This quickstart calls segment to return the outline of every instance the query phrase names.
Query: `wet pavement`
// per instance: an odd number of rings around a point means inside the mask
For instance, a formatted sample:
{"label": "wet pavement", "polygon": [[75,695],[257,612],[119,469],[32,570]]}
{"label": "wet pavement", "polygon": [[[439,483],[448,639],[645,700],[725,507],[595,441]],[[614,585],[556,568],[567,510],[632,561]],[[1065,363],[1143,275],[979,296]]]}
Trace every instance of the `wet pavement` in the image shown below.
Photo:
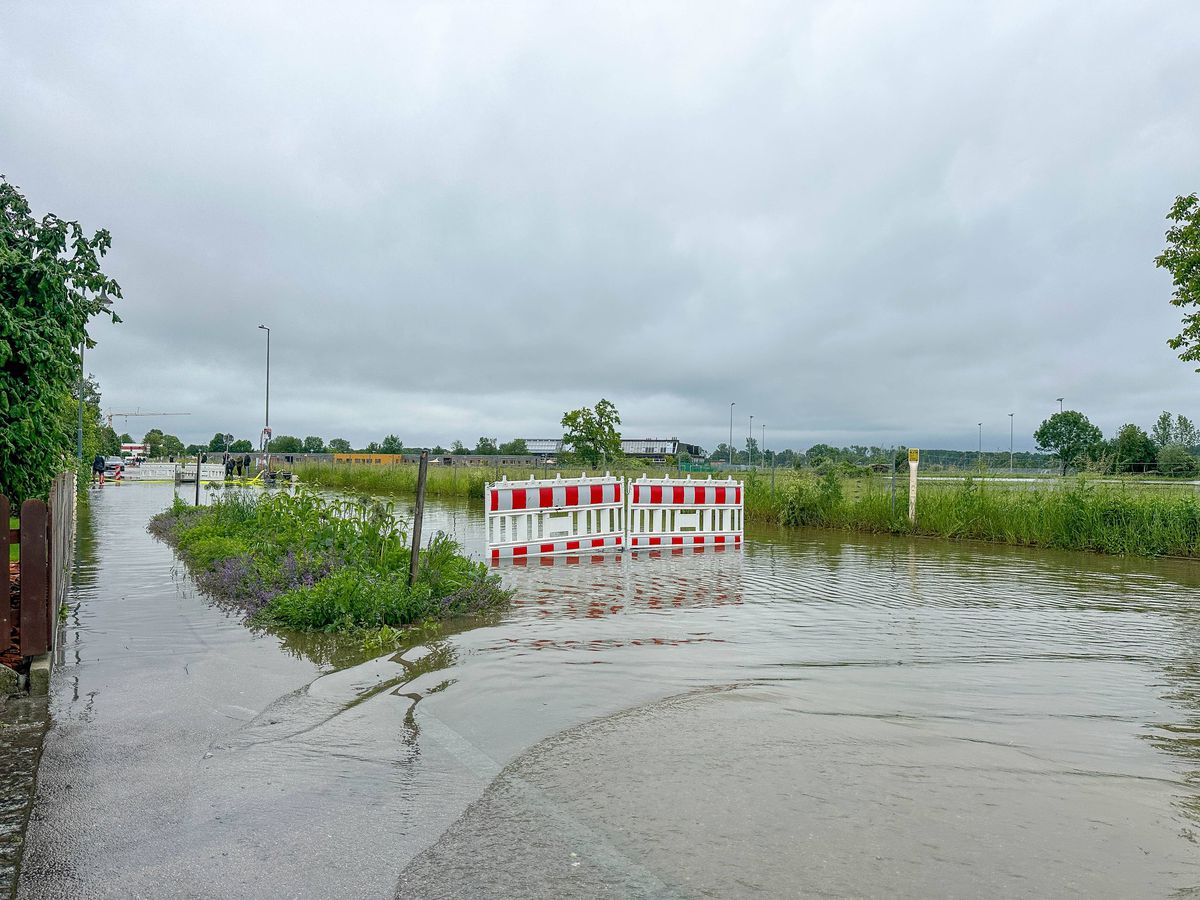
{"label": "wet pavement", "polygon": [[[368,660],[342,643],[254,632],[197,597],[167,548],[143,533],[147,517],[170,502],[170,486],[124,485],[93,497],[88,553],[75,584],[62,661],[53,678],[48,731],[20,887],[20,896],[328,897],[345,896],[1170,896],[1200,887],[1198,764],[1200,756],[1200,575],[1195,564],[772,530],[750,534],[745,552],[588,558],[502,570],[518,600],[504,616],[461,633],[442,633],[396,657]],[[426,528],[446,527],[478,551],[483,520],[471,506],[433,504]]]}

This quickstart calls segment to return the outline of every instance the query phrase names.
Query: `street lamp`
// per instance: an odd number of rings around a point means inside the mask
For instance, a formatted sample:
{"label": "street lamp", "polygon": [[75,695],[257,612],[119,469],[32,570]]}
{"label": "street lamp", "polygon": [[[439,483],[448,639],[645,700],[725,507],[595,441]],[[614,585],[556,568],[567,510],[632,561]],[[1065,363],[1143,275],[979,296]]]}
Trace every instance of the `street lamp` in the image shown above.
{"label": "street lamp", "polygon": [[748,463],[751,468],[753,465],[753,446],[752,442],[753,426],[753,415],[749,415],[748,452]]}
{"label": "street lamp", "polygon": [[269,398],[270,366],[270,333],[271,329],[265,325],[259,323],[258,328],[266,332],[266,377],[264,427],[261,442],[261,451],[266,452],[270,431],[269,424]]}
{"label": "street lamp", "polygon": [[733,425],[733,414],[735,402],[730,402],[730,419],[729,442],[729,460],[731,467],[733,463],[733,447],[732,443]]}
{"label": "street lamp", "polygon": [[979,434],[978,457],[980,466],[982,469],[982,425],[981,421],[978,425],[979,430]]}
{"label": "street lamp", "polygon": [[1013,454],[1013,433],[1014,413],[1010,412],[1009,414],[1010,422],[1010,475],[1014,473]]}
{"label": "street lamp", "polygon": [[1060,405],[1060,413],[1063,412],[1063,402],[1064,398],[1062,397],[1058,397],[1060,398],[1056,398]]}
{"label": "street lamp", "polygon": [[762,440],[760,446],[760,458],[765,466],[767,458],[767,453],[765,443],[765,424],[761,425],[762,433]]}

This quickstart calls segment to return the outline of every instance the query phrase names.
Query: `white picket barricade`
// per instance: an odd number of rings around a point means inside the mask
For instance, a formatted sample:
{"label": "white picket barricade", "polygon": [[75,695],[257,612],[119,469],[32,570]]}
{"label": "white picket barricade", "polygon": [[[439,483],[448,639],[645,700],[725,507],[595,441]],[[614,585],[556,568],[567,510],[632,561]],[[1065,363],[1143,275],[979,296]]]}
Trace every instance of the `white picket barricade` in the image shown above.
{"label": "white picket barricade", "polygon": [[662,478],[654,479],[644,476],[629,485],[628,547],[632,550],[667,547],[741,547],[743,533],[744,501],[742,484],[734,479],[713,480],[711,476],[704,480]]}
{"label": "white picket barricade", "polygon": [[602,477],[561,478],[521,481],[503,480],[485,485],[486,536],[488,556],[495,564],[501,560],[553,554],[588,553],[623,549],[625,537],[623,480],[607,474]]}

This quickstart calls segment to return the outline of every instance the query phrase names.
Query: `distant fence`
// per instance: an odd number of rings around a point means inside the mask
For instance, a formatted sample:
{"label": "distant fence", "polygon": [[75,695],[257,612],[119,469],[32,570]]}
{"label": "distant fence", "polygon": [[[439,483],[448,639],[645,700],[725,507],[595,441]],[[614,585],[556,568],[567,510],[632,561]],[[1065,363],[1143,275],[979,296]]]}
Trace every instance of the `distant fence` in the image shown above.
{"label": "distant fence", "polygon": [[[59,611],[67,591],[75,534],[76,480],[73,472],[60,475],[53,481],[48,500],[28,499],[15,511],[7,497],[0,495],[0,550],[5,558],[0,591],[0,661],[10,664],[48,652],[53,646]],[[11,549],[18,547],[19,557],[13,562]],[[10,527],[14,514],[18,519],[17,528]]]}

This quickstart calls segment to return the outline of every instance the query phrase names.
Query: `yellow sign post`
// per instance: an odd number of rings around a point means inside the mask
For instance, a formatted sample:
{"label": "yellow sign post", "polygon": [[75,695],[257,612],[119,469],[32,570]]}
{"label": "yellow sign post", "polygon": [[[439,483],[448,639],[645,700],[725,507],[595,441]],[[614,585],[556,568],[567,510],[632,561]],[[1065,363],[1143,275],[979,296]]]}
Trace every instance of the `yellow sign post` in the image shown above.
{"label": "yellow sign post", "polygon": [[916,519],[917,481],[917,474],[919,463],[920,451],[916,448],[910,448],[908,451],[908,456],[910,476],[909,483],[909,503],[908,516],[910,525],[915,525]]}

